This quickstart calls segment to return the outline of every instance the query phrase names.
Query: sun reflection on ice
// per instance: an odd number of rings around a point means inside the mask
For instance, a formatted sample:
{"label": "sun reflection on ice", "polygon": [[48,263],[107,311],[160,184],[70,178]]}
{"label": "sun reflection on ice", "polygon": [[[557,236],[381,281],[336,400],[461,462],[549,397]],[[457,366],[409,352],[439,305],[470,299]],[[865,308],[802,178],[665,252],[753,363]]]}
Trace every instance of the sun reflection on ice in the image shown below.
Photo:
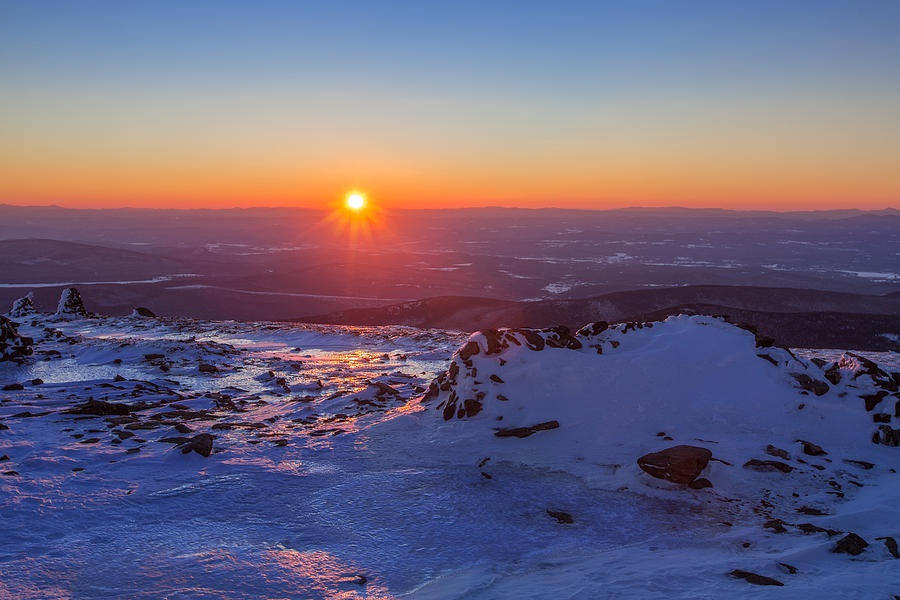
{"label": "sun reflection on ice", "polygon": [[320,597],[334,600],[371,599],[386,600],[397,598],[385,587],[372,579],[372,575],[363,573],[330,553],[318,550],[300,551],[285,548],[267,552],[266,557],[291,573],[292,584],[298,586],[297,591],[302,593],[302,597]]}

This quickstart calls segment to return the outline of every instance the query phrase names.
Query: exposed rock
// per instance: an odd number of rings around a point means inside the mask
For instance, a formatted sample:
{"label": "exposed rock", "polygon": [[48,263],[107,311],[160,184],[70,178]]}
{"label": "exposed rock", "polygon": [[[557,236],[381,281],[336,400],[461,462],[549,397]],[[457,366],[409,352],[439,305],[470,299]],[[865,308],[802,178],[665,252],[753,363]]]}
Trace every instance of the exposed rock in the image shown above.
{"label": "exposed rock", "polygon": [[201,433],[191,438],[186,442],[180,445],[183,455],[193,451],[205,457],[208,457],[212,451],[214,435],[206,433]]}
{"label": "exposed rock", "polygon": [[89,398],[88,400],[64,412],[71,414],[78,414],[104,416],[113,415],[127,415],[139,408],[126,404],[105,402]]}
{"label": "exposed rock", "polygon": [[749,583],[756,585],[783,586],[783,583],[772,578],[751,572],[735,569],[729,573],[733,577],[746,580]]}
{"label": "exposed rock", "polygon": [[546,345],[557,348],[564,348],[576,350],[582,348],[582,343],[576,337],[572,336],[568,327],[560,326],[542,329],[541,332],[549,334],[545,338]]}
{"label": "exposed rock", "polygon": [[7,384],[2,387],[2,391],[18,391],[24,389],[24,385],[20,383],[10,383],[12,384]]}
{"label": "exposed rock", "polygon": [[143,317],[152,318],[157,316],[154,312],[147,308],[139,306],[134,308],[130,316],[137,317]]}
{"label": "exposed rock", "polygon": [[11,318],[20,318],[32,315],[36,311],[33,302],[33,293],[30,293],[23,297],[14,300],[11,309],[8,314]]}
{"label": "exposed rock", "polygon": [[830,551],[834,553],[846,553],[855,556],[861,554],[869,544],[866,541],[858,535],[851,532],[837,542],[836,546]]}
{"label": "exposed rock", "polygon": [[777,565],[789,574],[796,574],[798,571],[797,567],[796,567],[787,563],[779,562],[778,561]]}
{"label": "exposed rock", "polygon": [[763,527],[771,530],[775,533],[784,533],[788,531],[784,526],[785,523],[780,519],[771,519],[764,524]]}
{"label": "exposed rock", "polygon": [[480,351],[478,343],[474,341],[468,341],[458,352],[460,358],[465,361],[471,358],[471,356],[477,355]]}
{"label": "exposed rock", "polygon": [[888,394],[888,392],[881,390],[874,394],[860,395],[860,396],[865,402],[866,411],[872,411]]}
{"label": "exposed rock", "polygon": [[22,336],[18,333],[17,324],[4,316],[0,316],[0,361],[14,361],[19,362],[33,353],[33,338]]}
{"label": "exposed rock", "polygon": [[215,365],[205,363],[201,363],[198,367],[198,371],[206,373],[216,373],[219,371]]}
{"label": "exposed rock", "polygon": [[898,544],[895,538],[888,536],[875,538],[876,540],[883,541],[886,548],[891,555],[896,559],[900,559],[900,550],[898,550]]}
{"label": "exposed rock", "polygon": [[804,440],[796,440],[803,445],[802,449],[803,453],[812,456],[819,456],[828,454],[820,446]]}
{"label": "exposed rock", "polygon": [[900,445],[900,429],[894,429],[887,425],[880,425],[877,430],[873,433],[872,439],[873,443],[889,446],[896,446]]}
{"label": "exposed rock", "polygon": [[497,437],[510,437],[525,438],[539,431],[549,430],[559,428],[559,423],[555,420],[545,422],[526,427],[506,428],[498,428],[494,434]]}
{"label": "exposed rock", "polygon": [[784,459],[785,460],[790,460],[790,455],[786,450],[780,449],[770,444],[766,448],[766,452],[768,455]]}
{"label": "exposed rock", "polygon": [[771,347],[775,344],[775,340],[768,336],[756,335],[755,340],[755,346],[758,348],[767,348]]}
{"label": "exposed rock", "polygon": [[804,390],[814,393],[817,396],[821,396],[827,393],[830,388],[828,384],[822,381],[813,378],[807,374],[803,373],[790,373]]}
{"label": "exposed rock", "polygon": [[90,316],[84,306],[82,298],[77,288],[65,288],[61,294],[56,313],[56,317],[86,317]]}
{"label": "exposed rock", "polygon": [[839,384],[841,380],[841,376],[838,364],[835,363],[824,373],[825,377],[831,384],[835,385]]}
{"label": "exposed rock", "polygon": [[781,462],[772,460],[765,460],[751,459],[744,464],[742,467],[758,471],[769,472],[779,471],[783,473],[790,473],[793,469],[791,466]]}
{"label": "exposed rock", "polygon": [[695,480],[707,465],[713,454],[707,448],[685,445],[679,445],[661,451],[648,454],[638,458],[637,463],[640,468],[652,476],[658,478],[681,484],[689,484]]}
{"label": "exposed rock", "polygon": [[186,425],[181,423],[178,423],[174,425],[174,427],[179,433],[189,433],[193,431],[190,427]]}
{"label": "exposed rock", "polygon": [[148,361],[152,361],[161,359],[165,359],[165,355],[160,353],[147,353],[149,354],[144,354],[144,360]]}
{"label": "exposed rock", "polygon": [[477,415],[482,409],[482,403],[477,400],[470,399],[466,399],[463,403],[464,409],[467,416],[471,417]]}
{"label": "exposed rock", "polygon": [[810,523],[801,523],[796,525],[796,527],[806,534],[817,533],[826,533],[830,537],[843,533],[839,530],[829,529],[825,528],[814,525]]}
{"label": "exposed rock", "polygon": [[584,337],[595,336],[605,331],[609,328],[609,324],[605,321],[598,321],[583,327],[577,331],[575,335],[579,337]]}
{"label": "exposed rock", "polygon": [[800,507],[802,508],[797,509],[797,512],[804,514],[815,516],[824,516],[830,514],[814,507],[804,506]]}
{"label": "exposed rock", "polygon": [[549,509],[546,509],[546,513],[550,516],[556,519],[558,523],[563,524],[574,524],[574,519],[569,513],[561,511],[557,511]]}
{"label": "exposed rock", "polygon": [[843,459],[845,463],[853,464],[862,468],[868,470],[872,469],[875,465],[872,463],[865,461],[850,459]]}
{"label": "exposed rock", "polygon": [[689,485],[690,488],[698,490],[701,489],[710,488],[714,486],[708,479],[704,478],[698,478],[691,482]]}

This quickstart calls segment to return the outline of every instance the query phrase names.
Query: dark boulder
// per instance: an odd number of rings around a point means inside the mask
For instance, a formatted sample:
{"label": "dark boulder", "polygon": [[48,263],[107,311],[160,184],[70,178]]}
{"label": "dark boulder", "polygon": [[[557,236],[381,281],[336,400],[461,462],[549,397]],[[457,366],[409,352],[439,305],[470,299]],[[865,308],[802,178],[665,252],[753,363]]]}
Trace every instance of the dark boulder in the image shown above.
{"label": "dark boulder", "polygon": [[191,438],[179,446],[183,454],[186,454],[192,451],[196,452],[202,456],[207,457],[211,454],[213,447],[213,442],[214,436],[207,433],[201,433]]}
{"label": "dark boulder", "polygon": [[707,448],[685,445],[679,445],[661,451],[648,454],[637,459],[638,466],[644,471],[654,477],[682,484],[690,484],[695,480],[707,465],[713,454]]}
{"label": "dark boulder", "polygon": [[869,544],[866,541],[858,535],[851,532],[837,542],[836,546],[830,551],[834,553],[846,553],[855,556],[861,554]]}
{"label": "dark boulder", "polygon": [[152,318],[158,316],[154,312],[147,308],[139,306],[134,308],[131,316],[136,317],[141,317]]}

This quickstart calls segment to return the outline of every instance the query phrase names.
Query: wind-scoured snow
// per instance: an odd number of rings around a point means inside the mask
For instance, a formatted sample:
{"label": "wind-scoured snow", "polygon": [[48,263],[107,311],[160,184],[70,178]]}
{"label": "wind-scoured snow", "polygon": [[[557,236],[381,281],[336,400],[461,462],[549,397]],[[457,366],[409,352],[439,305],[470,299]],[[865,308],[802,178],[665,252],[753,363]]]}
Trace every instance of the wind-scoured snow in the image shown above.
{"label": "wind-scoured snow", "polygon": [[[176,320],[142,317],[65,319],[31,314],[19,320],[18,334],[34,338],[34,355],[0,365],[0,447],[0,497],[4,542],[0,547],[0,597],[29,598],[745,598],[888,598],[900,592],[900,567],[879,537],[899,538],[900,450],[882,427],[897,428],[895,375],[852,353],[814,363],[815,352],[791,353],[722,320],[679,316],[661,323],[587,328],[575,336],[563,330],[488,331],[473,335],[400,327],[365,328]],[[714,457],[702,474],[713,486],[697,490],[651,477],[636,465],[637,457],[682,443],[710,449]],[[870,545],[857,556],[830,552],[848,532],[858,533]],[[736,568],[779,580],[784,587],[758,586],[729,575]],[[751,470],[743,465],[752,459],[783,462],[791,472]],[[215,435],[209,456],[186,450],[200,434]],[[813,456],[799,439],[821,448]]]}

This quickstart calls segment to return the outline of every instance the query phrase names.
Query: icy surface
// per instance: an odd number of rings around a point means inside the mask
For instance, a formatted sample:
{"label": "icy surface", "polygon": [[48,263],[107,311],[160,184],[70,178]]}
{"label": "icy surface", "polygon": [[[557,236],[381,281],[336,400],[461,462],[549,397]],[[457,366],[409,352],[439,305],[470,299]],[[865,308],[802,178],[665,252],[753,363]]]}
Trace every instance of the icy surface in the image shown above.
{"label": "icy surface", "polygon": [[[0,598],[508,598],[889,597],[900,590],[900,569],[875,536],[900,536],[898,448],[871,444],[872,421],[858,396],[873,390],[852,359],[842,365],[843,381],[820,398],[803,394],[787,371],[823,372],[803,356],[792,359],[783,350],[754,348],[752,334],[729,326],[674,319],[650,329],[604,332],[578,350],[517,348],[471,360],[483,370],[471,379],[460,373],[455,389],[461,393],[488,386],[508,399],[490,402],[475,417],[446,421],[434,407],[447,395],[419,402],[434,377],[444,372],[466,335],[408,328],[361,328],[135,318],[55,320],[39,316],[21,321],[20,333],[35,337],[35,355],[22,365],[0,364],[0,384],[21,383],[24,389],[0,392],[0,464],[0,502],[4,541],[0,546]],[[694,491],[649,478],[634,465],[636,457],[671,443],[706,444],[732,467],[712,462],[706,474],[715,487]],[[858,557],[829,553],[836,540],[826,534],[773,533],[761,524],[776,518],[862,534],[871,545]],[[747,456],[772,459],[762,451],[768,442],[788,448],[794,473],[753,473],[737,464]],[[494,438],[498,415],[508,427],[556,417],[562,427],[523,439]],[[89,399],[140,406],[129,417],[63,413]],[[216,436],[211,456],[182,452],[176,441],[206,432]],[[753,571],[784,581],[784,588],[757,587],[727,575],[733,568]],[[826,448],[827,457],[804,457],[792,436],[800,433]],[[720,414],[703,413],[715,392],[723,400]],[[828,516],[797,515],[800,505],[819,506]],[[559,524],[546,510],[572,514],[575,523]],[[842,461],[844,457],[876,463],[869,471]],[[755,355],[765,352],[790,365],[777,367]],[[798,567],[795,576],[780,571],[778,561]],[[727,407],[729,396],[749,406]],[[675,438],[669,442],[656,435],[662,429]],[[601,356],[589,344],[606,344]],[[504,381],[484,383],[492,372]],[[692,398],[691,411],[678,407]]]}

